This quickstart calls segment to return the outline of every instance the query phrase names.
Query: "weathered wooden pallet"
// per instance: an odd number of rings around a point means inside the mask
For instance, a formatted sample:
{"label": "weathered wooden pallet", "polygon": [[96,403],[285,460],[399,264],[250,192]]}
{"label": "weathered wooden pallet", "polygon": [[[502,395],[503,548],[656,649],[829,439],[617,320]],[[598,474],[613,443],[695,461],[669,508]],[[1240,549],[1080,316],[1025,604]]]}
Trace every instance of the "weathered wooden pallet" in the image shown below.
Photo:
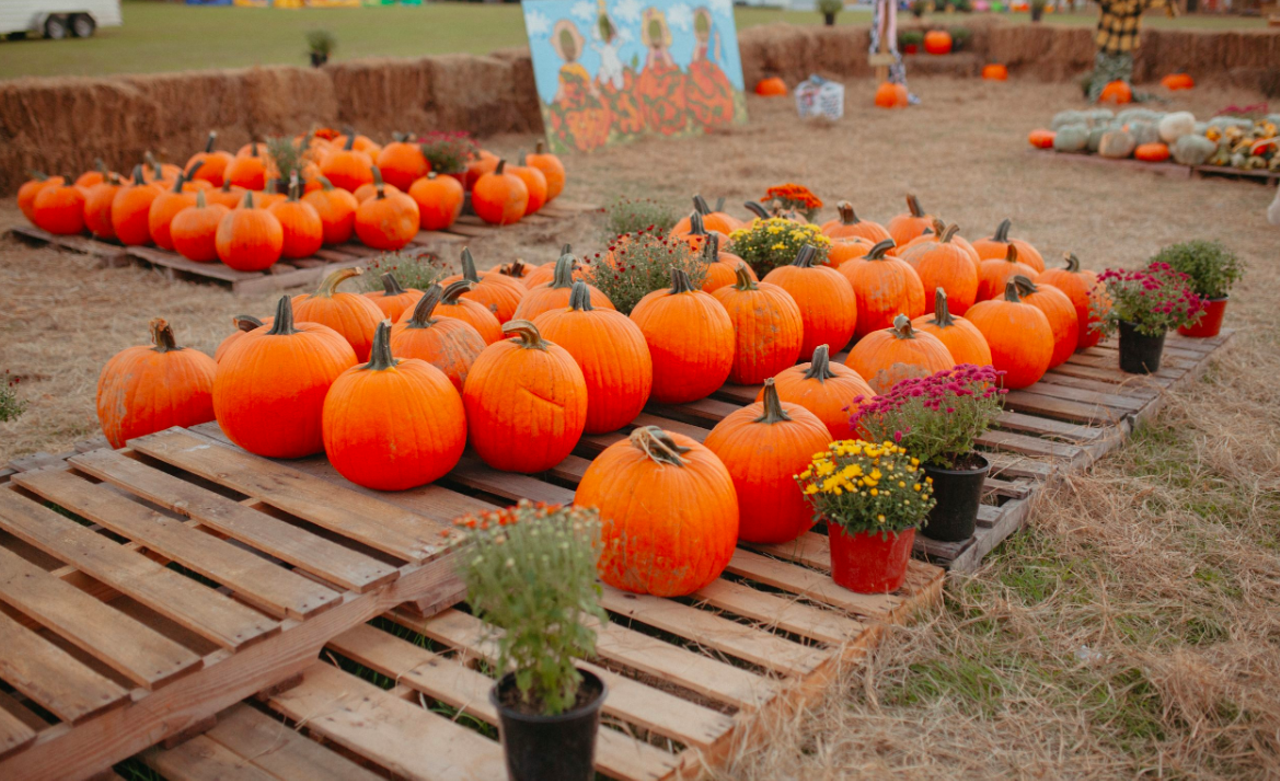
{"label": "weathered wooden pallet", "polygon": [[1053,150],[1032,149],[1027,151],[1043,159],[1050,158],[1114,168],[1122,168],[1175,178],[1199,178],[1218,177],[1249,181],[1274,187],[1280,180],[1280,173],[1266,170],[1245,170],[1227,166],[1196,165],[1190,166],[1171,161],[1157,163],[1142,161],[1130,158],[1122,159],[1107,158],[1095,154],[1073,153],[1060,153]]}

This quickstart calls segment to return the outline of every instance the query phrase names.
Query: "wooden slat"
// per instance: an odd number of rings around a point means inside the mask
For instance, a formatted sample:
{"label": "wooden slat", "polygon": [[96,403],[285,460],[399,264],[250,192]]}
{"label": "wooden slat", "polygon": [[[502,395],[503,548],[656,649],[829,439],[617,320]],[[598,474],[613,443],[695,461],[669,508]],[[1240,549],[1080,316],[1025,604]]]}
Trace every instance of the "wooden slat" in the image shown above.
{"label": "wooden slat", "polygon": [[280,781],[275,776],[256,766],[252,762],[205,735],[198,735],[168,750],[153,748],[142,755],[145,763],[171,781]]}
{"label": "wooden slat", "polygon": [[1052,371],[1052,375],[1084,378],[1121,386],[1136,382],[1161,388],[1167,388],[1172,386],[1176,380],[1171,378],[1152,375],[1141,376],[1124,374],[1113,368],[1100,368],[1096,366],[1077,364],[1069,360]]}
{"label": "wooden slat", "polygon": [[4,708],[0,707],[0,759],[9,754],[24,748],[35,741],[37,734],[35,730]]}
{"label": "wooden slat", "polygon": [[500,746],[475,732],[398,698],[374,686],[324,663],[317,663],[305,669],[301,684],[269,698],[271,707],[318,734],[384,767],[399,777],[429,781],[490,781],[506,777],[505,764]]}
{"label": "wooden slat", "polygon": [[109,607],[4,548],[0,548],[0,600],[45,626],[87,653],[141,686],[152,688],[200,668],[203,660],[194,653],[124,614]]}
{"label": "wooden slat", "polygon": [[460,485],[514,502],[524,498],[537,502],[567,504],[573,501],[573,491],[537,479],[527,475],[499,471],[487,466],[476,456],[466,455],[452,471],[442,480],[446,483]]}
{"label": "wooden slat", "polygon": [[1081,389],[1106,394],[1118,394],[1122,397],[1147,401],[1157,398],[1161,395],[1161,388],[1137,382],[1128,382],[1118,388],[1115,384],[1093,379],[1081,378],[1050,372],[1039,382],[1034,387],[1043,387],[1048,385]]}
{"label": "wooden slat", "polygon": [[653,402],[646,405],[645,411],[656,416],[684,422],[710,429],[725,417],[740,408],[740,405],[711,398],[705,398],[690,403],[675,405],[670,405]]}
{"label": "wooden slat", "polygon": [[1085,451],[1078,446],[1050,441],[1009,432],[995,430],[989,431],[976,440],[979,446],[1028,455],[1051,458],[1059,458],[1073,461],[1085,457]]}
{"label": "wooden slat", "polygon": [[1104,435],[1103,429],[1005,410],[998,416],[997,423],[999,427],[1007,430],[1057,438],[1072,442],[1081,443],[1095,440]]}
{"label": "wooden slat", "polygon": [[218,715],[217,723],[206,735],[281,781],[378,781],[381,777],[339,754],[304,736],[292,727],[245,704],[239,704]]}
{"label": "wooden slat", "polygon": [[892,594],[872,595],[859,594],[837,586],[828,575],[799,567],[738,548],[731,560],[728,571],[818,602],[872,618],[885,618],[902,604],[903,598]]}
{"label": "wooden slat", "polygon": [[219,262],[199,263],[189,260],[176,253],[148,247],[128,247],[127,254],[147,262],[202,277],[215,279],[228,282],[261,278],[263,274],[235,270]]}
{"label": "wooden slat", "polygon": [[856,639],[866,628],[863,624],[830,610],[821,609],[720,578],[691,595],[710,606],[761,622],[766,626],[784,630],[825,643],[836,645]]}
{"label": "wooden slat", "polygon": [[234,649],[279,631],[278,623],[226,596],[122,546],[8,490],[0,490],[0,527],[139,602],[176,623],[225,648]]}
{"label": "wooden slat", "polygon": [[279,559],[345,587],[360,591],[394,580],[398,573],[394,567],[325,539],[181,479],[151,468],[113,451],[99,450],[74,457],[69,461],[77,469],[127,490],[149,501],[255,547]]}
{"label": "wooden slat", "polygon": [[446,507],[441,516],[433,518],[415,514],[369,496],[343,488],[275,462],[223,446],[181,429],[171,429],[134,440],[129,445],[137,451],[258,499],[272,506],[369,546],[409,561],[421,562],[441,554],[440,533],[457,514]]}
{"label": "wooden slat", "polygon": [[180,520],[171,518],[111,491],[92,484],[63,470],[53,469],[16,476],[15,483],[120,535],[138,542],[201,575],[241,593],[249,601],[277,615],[310,616],[337,603],[342,598],[339,593],[267,561],[241,548],[190,527]]}
{"label": "wooden slat", "polygon": [[1080,402],[1024,391],[1010,391],[1004,398],[1005,408],[1038,416],[1096,425],[1114,424],[1132,410],[1119,410],[1104,405]]}
{"label": "wooden slat", "polygon": [[1149,399],[1107,392],[1101,392],[1051,383],[1038,382],[1023,392],[1041,396],[1045,396],[1101,406],[1120,411],[1136,412],[1144,407]]}

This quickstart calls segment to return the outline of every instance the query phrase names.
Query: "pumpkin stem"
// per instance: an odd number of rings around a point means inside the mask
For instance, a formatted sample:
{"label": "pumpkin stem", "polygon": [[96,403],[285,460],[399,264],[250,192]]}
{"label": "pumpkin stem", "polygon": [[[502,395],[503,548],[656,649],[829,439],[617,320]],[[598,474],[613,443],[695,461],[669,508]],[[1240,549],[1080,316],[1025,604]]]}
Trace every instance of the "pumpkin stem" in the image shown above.
{"label": "pumpkin stem", "polygon": [[892,329],[895,336],[899,339],[911,339],[915,338],[915,333],[912,327],[911,320],[904,314],[899,313],[894,319]]}
{"label": "pumpkin stem", "polygon": [[178,179],[184,182],[188,182],[192,181],[195,175],[204,164],[203,160],[196,162],[190,167],[179,175]]}
{"label": "pumpkin stem", "polygon": [[263,322],[254,316],[245,314],[241,314],[233,316],[233,323],[234,327],[243,332],[248,332],[263,326]]}
{"label": "pumpkin stem", "polygon": [[252,142],[250,156],[255,158],[260,156],[259,153],[259,142]]}
{"label": "pumpkin stem", "polygon": [[217,131],[210,131],[208,135],[205,150],[204,150],[206,154],[213,153],[215,144],[217,137]]}
{"label": "pumpkin stem", "polygon": [[735,289],[741,291],[750,291],[760,289],[757,283],[750,275],[748,267],[744,262],[739,264],[735,271],[736,279],[734,286]]}
{"label": "pumpkin stem", "polygon": [[392,355],[389,342],[390,338],[391,323],[389,319],[383,319],[376,328],[371,348],[370,361],[362,368],[372,371],[383,371],[394,368],[399,364],[398,360]]}
{"label": "pumpkin stem", "polygon": [[945,228],[941,234],[940,233],[939,243],[949,243],[954,236],[959,232],[959,225],[953,223]]}
{"label": "pumpkin stem", "polygon": [[708,234],[706,230],[702,214],[695,210],[690,216],[690,226],[689,235],[700,236],[707,236]]}
{"label": "pumpkin stem", "polygon": [[792,265],[802,268],[808,268],[812,267],[812,263],[817,251],[815,247],[811,245],[805,245],[798,253]]}
{"label": "pumpkin stem", "polygon": [[815,348],[810,365],[802,378],[807,379],[816,379],[822,383],[837,376],[830,368],[829,345],[823,344]]}
{"label": "pumpkin stem", "polygon": [[374,180],[376,194],[376,198],[380,200],[385,198],[385,186],[379,167],[376,165],[372,165],[371,169]]}
{"label": "pumpkin stem", "polygon": [[680,455],[692,449],[677,444],[671,434],[656,426],[646,426],[635,429],[629,436],[629,442],[652,460],[661,464],[669,464],[675,466],[682,467],[686,464]]}
{"label": "pumpkin stem", "polygon": [[438,174],[434,171],[430,171],[427,175],[428,180],[433,181],[438,178]]}
{"label": "pumpkin stem", "polygon": [[346,151],[352,151],[354,146],[356,135],[353,128],[347,127],[345,131],[347,138],[346,142],[342,148]]}
{"label": "pumpkin stem", "polygon": [[718,261],[719,251],[719,236],[715,234],[708,234],[702,248],[702,259],[708,263],[713,263]]}
{"label": "pumpkin stem", "polygon": [[406,291],[402,289],[394,275],[390,273],[385,273],[379,278],[384,287],[384,297],[392,297],[404,294]]}
{"label": "pumpkin stem", "polygon": [[857,225],[860,221],[856,215],[852,204],[848,201],[843,200],[837,203],[837,208],[841,224],[847,226]]}
{"label": "pumpkin stem", "polygon": [[149,150],[144,153],[144,159],[147,165],[153,168],[155,179],[162,179],[162,168],[160,164]]}
{"label": "pumpkin stem", "polygon": [[560,256],[557,260],[554,269],[553,279],[550,287],[557,289],[572,288],[574,280],[573,275],[576,260],[572,254],[566,253]]}
{"label": "pumpkin stem", "polygon": [[769,219],[771,216],[765,207],[757,201],[749,201],[744,203],[745,208],[760,219]]}
{"label": "pumpkin stem", "polygon": [[917,218],[924,218],[926,215],[922,208],[916,195],[912,194],[908,194],[906,197],[908,208],[912,217]]}
{"label": "pumpkin stem", "polygon": [[325,191],[332,191],[334,187],[331,182],[328,178],[322,175],[318,175],[317,180],[321,185],[322,189]]}
{"label": "pumpkin stem", "polygon": [[770,425],[778,423],[791,421],[790,417],[783,408],[773,378],[768,378],[764,380],[763,414],[752,422]]}
{"label": "pumpkin stem", "polygon": [[267,335],[291,335],[299,333],[294,326],[292,305],[290,296],[284,295],[279,300],[272,327]]}
{"label": "pumpkin stem", "polygon": [[864,259],[871,260],[883,260],[890,249],[896,247],[896,244],[892,238],[888,238],[876,243],[868,252]]}
{"label": "pumpkin stem", "polygon": [[1024,275],[1018,274],[1010,278],[1017,288],[1020,295],[1024,297],[1035,293],[1039,290],[1032,280]]}
{"label": "pumpkin stem", "polygon": [[701,215],[707,215],[712,213],[709,206],[703,197],[699,194],[695,194],[693,197],[694,212]]}
{"label": "pumpkin stem", "polygon": [[505,170],[505,166],[506,162],[505,159],[500,159],[494,172],[495,175],[500,176],[504,174]]}
{"label": "pumpkin stem", "polygon": [[687,273],[682,268],[673,268],[671,273],[672,279],[672,287],[669,292],[672,296],[683,293],[689,293],[697,290],[692,284]]}
{"label": "pumpkin stem", "polygon": [[503,335],[520,338],[519,346],[528,349],[537,349],[546,351],[549,343],[543,340],[540,333],[534,324],[526,320],[509,320],[503,327]]}
{"label": "pumpkin stem", "polygon": [[425,292],[415,305],[410,318],[406,326],[409,329],[417,329],[426,328],[432,325],[437,321],[432,317],[435,308],[445,298],[445,291],[437,284],[433,284]]}
{"label": "pumpkin stem", "polygon": [[545,148],[545,144],[543,140],[537,140],[535,143],[535,154],[541,155],[544,154]]}
{"label": "pumpkin stem", "polygon": [[463,279],[452,283],[444,289],[442,300],[446,305],[455,305],[459,297],[473,287],[473,283],[469,280]]}
{"label": "pumpkin stem", "polygon": [[1073,273],[1076,273],[1080,271],[1080,262],[1078,258],[1074,253],[1066,252],[1064,255],[1064,259],[1067,263],[1066,270]]}
{"label": "pumpkin stem", "polygon": [[350,267],[336,270],[325,277],[313,297],[318,298],[332,298],[336,291],[338,285],[347,280],[364,274],[364,269],[360,267]]}
{"label": "pumpkin stem", "polygon": [[714,210],[716,212],[722,212],[724,204],[726,199],[722,196],[717,199],[716,206]]}
{"label": "pumpkin stem", "polygon": [[462,277],[478,284],[480,280],[479,279],[473,256],[468,247],[464,247],[461,254]]}
{"label": "pumpkin stem", "polygon": [[95,170],[103,175],[104,179],[108,176],[109,172],[104,160],[99,157],[95,159]]}
{"label": "pumpkin stem", "polygon": [[[139,164],[134,167],[132,174],[132,185],[138,185],[143,184],[145,178],[143,166]],[[43,174],[39,174],[40,178],[39,181],[46,181],[49,177]]]}
{"label": "pumpkin stem", "polygon": [[992,238],[993,241],[1003,243],[1008,243],[1008,233],[1011,226],[1011,220],[1007,218],[1001,222]]}
{"label": "pumpkin stem", "polygon": [[940,327],[950,327],[954,325],[954,320],[949,310],[947,294],[944,288],[940,286],[936,288],[935,297],[935,310],[933,322]]}
{"label": "pumpkin stem", "polygon": [[526,277],[525,270],[526,266],[521,259],[518,258],[509,264],[499,267],[499,273],[519,279]]}
{"label": "pumpkin stem", "polygon": [[28,173],[33,180],[41,182],[46,181],[50,178],[48,175],[41,171],[35,170],[30,170]]}
{"label": "pumpkin stem", "polygon": [[196,195],[196,207],[200,209],[206,208],[207,204],[204,194],[204,190],[197,190]]}
{"label": "pumpkin stem", "polygon": [[1010,263],[1014,263],[1018,262],[1018,252],[1014,244],[1010,243],[1007,247],[1005,260]]}
{"label": "pumpkin stem", "polygon": [[1005,291],[1005,300],[1014,303],[1021,303],[1021,298],[1018,291],[1018,285],[1013,277],[1006,282]]}
{"label": "pumpkin stem", "polygon": [[221,191],[225,193],[231,193],[231,183],[230,179],[225,179],[221,187]]}
{"label": "pumpkin stem", "polygon": [[245,193],[244,201],[242,205],[243,208],[250,209],[254,208],[253,191],[246,190]]}
{"label": "pumpkin stem", "polygon": [[591,301],[590,290],[587,284],[581,281],[575,281],[571,289],[569,304],[570,308],[575,311],[595,311]]}
{"label": "pumpkin stem", "polygon": [[185,348],[177,346],[172,328],[168,322],[161,318],[153,318],[149,323],[153,345],[152,350],[159,353],[181,350]]}
{"label": "pumpkin stem", "polygon": [[562,245],[560,255],[572,254],[572,248],[570,243],[566,243]]}

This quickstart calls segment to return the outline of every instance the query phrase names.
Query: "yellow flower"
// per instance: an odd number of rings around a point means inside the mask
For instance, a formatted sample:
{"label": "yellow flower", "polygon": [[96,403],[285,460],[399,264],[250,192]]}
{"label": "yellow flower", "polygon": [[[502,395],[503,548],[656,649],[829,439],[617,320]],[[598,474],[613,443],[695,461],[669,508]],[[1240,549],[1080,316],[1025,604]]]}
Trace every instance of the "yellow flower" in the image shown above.
{"label": "yellow flower", "polygon": [[878,489],[874,488],[873,487],[870,491],[870,495],[873,496],[878,496]]}
{"label": "yellow flower", "polygon": [[886,517],[883,515],[878,515],[877,519],[879,523],[883,523],[886,521]]}
{"label": "yellow flower", "polygon": [[899,481],[898,486],[903,489],[906,485],[907,484],[903,481]]}
{"label": "yellow flower", "polygon": [[922,489],[922,485],[920,483],[916,483],[913,485],[913,489],[918,492]]}
{"label": "yellow flower", "polygon": [[771,249],[775,251],[780,251],[786,249],[786,245],[783,243],[779,243],[772,245]]}
{"label": "yellow flower", "polygon": [[818,486],[815,484],[809,484],[804,489],[804,493],[807,495],[812,495],[818,492]]}

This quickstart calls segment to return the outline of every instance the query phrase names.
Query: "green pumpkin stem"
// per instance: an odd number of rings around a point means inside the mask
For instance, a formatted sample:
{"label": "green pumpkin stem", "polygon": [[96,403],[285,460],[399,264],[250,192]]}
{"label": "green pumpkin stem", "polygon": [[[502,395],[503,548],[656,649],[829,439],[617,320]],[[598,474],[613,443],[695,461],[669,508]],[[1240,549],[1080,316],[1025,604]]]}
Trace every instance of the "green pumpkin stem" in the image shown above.
{"label": "green pumpkin stem", "polygon": [[723,196],[718,198],[714,211],[719,212],[723,211],[723,207],[726,199]]}
{"label": "green pumpkin stem", "polygon": [[[132,185],[140,185],[144,183],[145,178],[144,169],[142,164],[137,164],[132,171]],[[48,177],[40,174],[43,178],[41,181],[49,179]]]}
{"label": "green pumpkin stem", "polygon": [[230,193],[232,185],[229,178],[224,178],[223,184],[220,188],[222,192],[226,193]]}
{"label": "green pumpkin stem", "polygon": [[347,280],[362,275],[365,271],[360,267],[349,267],[334,271],[324,278],[313,297],[318,298],[331,298],[336,292],[337,286]]}
{"label": "green pumpkin stem", "polygon": [[250,209],[254,208],[253,191],[246,190],[244,194],[244,200],[242,204],[242,208]]}
{"label": "green pumpkin stem", "polygon": [[354,129],[348,126],[344,131],[347,136],[347,139],[343,147],[344,151],[352,151],[353,149],[356,136]]}
{"label": "green pumpkin stem", "polygon": [[955,322],[949,310],[948,298],[945,289],[939,285],[935,292],[935,309],[933,322],[939,326],[944,328],[954,326]]}
{"label": "green pumpkin stem", "polygon": [[207,202],[205,198],[203,190],[197,190],[196,195],[196,208],[203,209],[207,207]]}
{"label": "green pumpkin stem", "polygon": [[362,368],[372,371],[384,371],[398,366],[398,361],[392,354],[390,346],[390,336],[391,324],[389,320],[383,319],[376,327],[370,354],[370,361]]}
{"label": "green pumpkin stem", "polygon": [[406,291],[400,285],[394,275],[390,273],[384,273],[380,278],[384,288],[384,297],[393,297],[403,295]]}
{"label": "green pumpkin stem", "polygon": [[837,376],[830,368],[829,346],[824,344],[818,346],[815,350],[809,367],[802,378],[807,379],[816,379],[822,383]]}
{"label": "green pumpkin stem", "polygon": [[758,202],[754,201],[748,201],[743,204],[745,208],[760,219],[770,219],[772,215],[770,215],[766,208]]}
{"label": "green pumpkin stem", "polygon": [[693,197],[694,212],[704,216],[712,213],[712,212],[704,198],[700,194],[695,194]]}
{"label": "green pumpkin stem", "polygon": [[841,224],[847,226],[858,225],[861,221],[857,216],[851,203],[843,200],[837,203],[837,208]]}
{"label": "green pumpkin stem", "polygon": [[504,175],[505,171],[505,166],[506,162],[505,159],[500,159],[495,169],[494,174],[500,176]]}
{"label": "green pumpkin stem", "polygon": [[792,264],[794,266],[802,268],[809,268],[813,267],[813,261],[816,256],[817,252],[816,248],[811,245],[806,245],[801,248]]}
{"label": "green pumpkin stem", "polygon": [[260,157],[259,150],[259,142],[252,142],[250,146],[251,150],[250,152],[250,156],[255,158]]}
{"label": "green pumpkin stem", "polygon": [[572,288],[574,282],[573,275],[576,260],[572,254],[564,253],[557,260],[554,269],[553,279],[550,287],[556,289],[568,289]]}
{"label": "green pumpkin stem", "polygon": [[672,279],[672,287],[669,292],[672,295],[695,292],[698,288],[694,287],[687,273],[682,268],[673,268],[671,273]]}
{"label": "green pumpkin stem", "polygon": [[331,182],[328,178],[322,175],[318,175],[317,180],[321,186],[324,191],[332,191],[334,187]]}
{"label": "green pumpkin stem", "polygon": [[566,243],[562,245],[560,252],[561,256],[565,255],[572,254],[572,248],[570,243]]}
{"label": "green pumpkin stem", "polygon": [[771,425],[792,420],[783,408],[773,378],[769,378],[764,381],[763,401],[763,414],[752,422]]}
{"label": "green pumpkin stem", "polygon": [[207,155],[214,151],[215,144],[217,137],[217,131],[211,131],[208,133],[206,145],[204,151]]}
{"label": "green pumpkin stem", "polygon": [[545,144],[543,140],[537,140],[535,143],[535,154],[540,155],[545,154]]}
{"label": "green pumpkin stem", "polygon": [[248,332],[263,326],[263,322],[255,316],[244,314],[240,314],[233,317],[233,326],[238,330],[244,332]]}
{"label": "green pumpkin stem", "polygon": [[435,309],[445,297],[445,291],[437,284],[433,284],[416,303],[406,327],[410,329],[420,329],[429,327],[436,322],[433,313]]}
{"label": "green pumpkin stem", "polygon": [[631,445],[641,451],[652,460],[657,463],[683,467],[686,462],[680,457],[684,453],[689,452],[690,448],[677,444],[671,434],[656,426],[637,427],[628,438]]}
{"label": "green pumpkin stem", "polygon": [[385,185],[379,167],[376,165],[371,166],[371,171],[373,176],[376,193],[376,198],[380,200],[385,198]]}
{"label": "green pumpkin stem", "polygon": [[735,278],[734,288],[740,291],[750,291],[759,289],[758,283],[750,276],[748,265],[744,262],[739,264],[735,271],[736,280]]}
{"label": "green pumpkin stem", "polygon": [[917,196],[913,194],[907,194],[906,199],[909,211],[912,217],[917,218],[925,217],[926,215],[920,204]]}
{"label": "green pumpkin stem", "polygon": [[594,307],[591,302],[590,289],[586,283],[579,280],[574,282],[570,293],[569,306],[575,311],[594,311]]}
{"label": "green pumpkin stem", "polygon": [[1067,251],[1064,255],[1064,259],[1066,263],[1066,271],[1073,273],[1078,273],[1080,270],[1080,262],[1078,257],[1073,253]]}
{"label": "green pumpkin stem", "polygon": [[905,315],[900,313],[894,319],[892,329],[896,337],[900,339],[915,339],[916,333],[912,326],[910,318]]}
{"label": "green pumpkin stem", "polygon": [[717,262],[719,258],[719,236],[715,234],[709,234],[703,244],[701,251],[701,259],[708,264]]}
{"label": "green pumpkin stem", "polygon": [[895,248],[896,244],[892,238],[888,238],[876,243],[866,254],[865,259],[878,261],[884,260],[889,250]]}
{"label": "green pumpkin stem", "polygon": [[521,259],[518,258],[511,263],[500,267],[498,272],[504,275],[512,277],[516,279],[521,279],[526,276],[525,272],[526,266]]}
{"label": "green pumpkin stem", "polygon": [[448,305],[455,305],[462,294],[470,290],[474,284],[470,280],[462,279],[452,283],[444,289],[443,293],[442,302]]}
{"label": "green pumpkin stem", "polygon": [[992,241],[1003,243],[1008,243],[1008,233],[1011,226],[1011,220],[1006,217],[999,225],[992,238]]}
{"label": "green pumpkin stem", "polygon": [[273,323],[268,335],[292,335],[298,333],[294,325],[291,296],[285,295],[279,299]]}
{"label": "green pumpkin stem", "polygon": [[159,353],[183,350],[176,343],[171,325],[165,320],[161,318],[153,318],[149,323],[153,345],[152,350]]}
{"label": "green pumpkin stem", "polygon": [[204,164],[203,160],[196,162],[180,175],[178,178],[186,182],[189,182],[193,180],[195,175]]}
{"label": "green pumpkin stem", "polygon": [[1014,303],[1021,303],[1021,296],[1019,295],[1017,282],[1012,278],[1006,282],[1004,297],[1006,301]]}
{"label": "green pumpkin stem", "polygon": [[50,177],[42,171],[36,170],[30,170],[28,173],[32,180],[40,182],[47,181]]}
{"label": "green pumpkin stem", "polygon": [[461,254],[462,277],[478,284],[480,280],[478,274],[473,256],[468,247],[464,247]]}
{"label": "green pumpkin stem", "polygon": [[148,166],[152,167],[154,174],[154,178],[158,180],[163,178],[163,173],[161,165],[149,150],[144,153],[144,159]]}
{"label": "green pumpkin stem", "polygon": [[545,351],[548,349],[548,343],[544,341],[535,325],[527,320],[511,320],[503,325],[503,335],[520,339],[519,346],[528,349],[537,349]]}
{"label": "green pumpkin stem", "polygon": [[109,171],[103,159],[99,157],[95,158],[94,165],[95,170],[102,174],[105,180],[108,177]]}

